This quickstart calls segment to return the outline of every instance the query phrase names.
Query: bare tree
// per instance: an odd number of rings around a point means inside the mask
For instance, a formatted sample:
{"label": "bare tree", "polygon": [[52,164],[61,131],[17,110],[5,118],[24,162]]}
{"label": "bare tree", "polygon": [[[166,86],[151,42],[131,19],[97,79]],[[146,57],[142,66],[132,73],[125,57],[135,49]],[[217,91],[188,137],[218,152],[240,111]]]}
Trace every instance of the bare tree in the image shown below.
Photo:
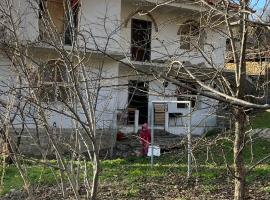
{"label": "bare tree", "polygon": [[[249,43],[251,27],[262,27],[266,30],[269,29],[269,24],[260,17],[251,7],[251,1],[241,0],[235,3],[228,1],[206,1],[202,0],[197,3],[203,7],[200,11],[189,18],[199,18],[199,25],[191,24],[192,20],[185,24],[188,28],[182,27],[183,33],[180,28],[180,40],[181,48],[186,50],[183,54],[166,55],[169,63],[165,69],[161,70],[156,67],[155,61],[147,60],[151,63],[149,69],[142,68],[132,62],[123,64],[143,74],[150,74],[161,81],[165,80],[200,95],[225,103],[229,106],[234,117],[234,171],[232,175],[235,181],[235,187],[234,200],[245,199],[246,190],[245,183],[245,177],[248,171],[245,166],[243,153],[248,135],[248,117],[250,110],[254,110],[258,109],[263,110],[269,109],[269,104],[264,104],[264,101],[258,101],[258,99],[266,98],[265,94],[261,96],[263,90],[265,91],[268,86],[268,81],[264,82],[263,87],[257,95],[252,92],[247,90],[249,84],[255,84],[250,82],[247,72],[248,52],[254,51],[254,44]],[[215,62],[216,56],[215,51],[221,48],[210,42],[208,44],[203,37],[206,30],[220,33],[221,41],[227,40],[227,47],[230,47],[230,57],[234,64],[233,80],[227,76],[226,63],[219,65]],[[164,1],[161,3],[154,3],[137,13],[141,16],[148,16],[149,13],[160,12],[163,7],[174,3],[180,3],[177,1]],[[188,53],[190,58],[197,56],[189,52],[196,51],[203,59],[206,69],[194,66],[184,63],[181,57]],[[190,79],[196,82],[199,87],[195,88],[191,87],[185,79]],[[139,49],[136,58],[133,54],[132,60],[141,59]],[[147,54],[147,44],[140,45],[145,49],[145,54]],[[260,45],[260,48],[268,49],[267,46]],[[163,49],[169,48],[162,42]],[[252,21],[251,18],[256,18],[256,21]],[[174,42],[179,42],[176,38]],[[207,77],[204,81],[202,77]],[[182,80],[181,77],[187,77]],[[214,84],[219,87],[213,87]],[[265,3],[267,8],[268,2]]]}
{"label": "bare tree", "polygon": [[[55,153],[58,164],[54,167],[61,172],[63,197],[67,196],[65,178],[66,176],[76,198],[80,199],[79,190],[81,186],[80,175],[84,176],[83,185],[86,189],[89,198],[96,199],[100,166],[97,127],[104,114],[114,87],[119,86],[117,82],[113,84],[113,79],[117,79],[117,75],[108,75],[106,65],[106,59],[114,60],[123,66],[128,66],[136,77],[150,80],[157,80],[162,83],[167,82],[196,94],[225,103],[229,106],[234,117],[234,169],[235,189],[234,200],[245,199],[245,176],[247,172],[243,158],[243,150],[245,146],[247,136],[248,112],[252,109],[259,109],[264,110],[270,108],[269,104],[261,104],[256,101],[262,97],[246,92],[246,85],[250,83],[246,69],[249,29],[251,25],[269,29],[269,24],[250,9],[250,2],[246,0],[241,0],[235,4],[229,1],[208,1],[201,0],[196,2],[197,10],[189,14],[186,23],[180,25],[178,32],[178,37],[167,43],[156,38],[156,42],[161,47],[152,51],[149,45],[151,27],[149,23],[143,23],[144,32],[141,32],[144,38],[139,41],[126,40],[118,35],[135,14],[153,20],[152,13],[157,13],[169,9],[168,5],[175,3],[179,5],[179,1],[164,1],[160,3],[151,1],[144,5],[139,5],[131,15],[121,23],[117,22],[113,30],[107,27],[108,17],[105,13],[102,20],[83,29],[78,25],[80,21],[79,8],[79,1],[61,1],[60,20],[52,8],[51,1],[27,1],[27,6],[38,20],[39,40],[31,40],[31,35],[25,36],[23,30],[28,12],[18,9],[16,2],[11,0],[4,0],[0,4],[0,11],[2,18],[1,25],[6,33],[6,39],[1,41],[1,52],[10,60],[12,75],[17,78],[14,85],[7,85],[4,91],[14,96],[12,105],[7,104],[7,100],[3,100],[7,115],[1,122],[5,135],[16,119],[30,135],[30,127],[25,121],[30,117],[38,135],[42,130],[46,135]],[[61,151],[60,142],[55,138],[55,133],[61,130],[58,123],[52,123],[51,117],[57,114],[68,120],[71,125],[73,143],[68,148],[71,153],[70,161],[65,160]],[[232,80],[225,68],[225,63],[216,61],[225,57],[217,58],[217,52],[224,51],[226,39],[231,50],[230,57],[235,66]],[[125,54],[126,59],[122,60],[123,56],[113,55],[108,52],[111,42],[125,53],[126,48],[123,44],[131,46],[131,56]],[[160,55],[160,59],[164,61],[161,68],[157,68],[159,59],[151,60],[149,52],[154,52]],[[90,157],[93,165],[93,178],[89,178],[86,157]],[[210,33],[217,33],[223,46],[212,42]],[[167,23],[178,23],[175,18],[159,24],[153,23],[155,29]],[[203,64],[192,64],[184,61],[198,58],[202,58]],[[47,153],[42,150],[42,146],[38,140],[37,143],[45,159]],[[175,49],[170,50],[169,44],[180,44]],[[160,97],[166,92],[151,91]],[[142,67],[135,61],[146,63],[148,68]],[[18,151],[12,151],[12,156],[22,156]],[[99,29],[106,33],[98,36]],[[258,21],[251,21],[250,16],[254,17]],[[191,86],[190,82],[196,83],[196,87]],[[101,37],[104,44],[98,44]],[[83,155],[83,147],[88,155]],[[91,59],[99,61],[91,63]],[[172,97],[182,97],[176,94]],[[264,90],[269,83],[265,83]],[[94,44],[90,48],[89,43]]]}
{"label": "bare tree", "polygon": [[[19,159],[24,157],[19,144],[19,138],[17,142],[7,132],[12,131],[18,131],[31,136],[34,140],[44,160],[38,163],[60,170],[61,180],[61,190],[65,199],[67,187],[71,187],[76,199],[81,199],[80,194],[85,192],[88,199],[96,199],[100,169],[100,160],[99,156],[101,135],[100,130],[104,129],[103,115],[115,115],[108,108],[113,91],[113,86],[106,79],[114,79],[107,74],[105,54],[96,55],[96,52],[86,49],[87,39],[78,28],[80,1],[59,1],[59,5],[49,1],[27,1],[22,5],[14,1],[6,0],[0,3],[1,26],[5,33],[5,39],[1,40],[1,54],[8,59],[8,69],[13,80],[3,81],[8,84],[2,87],[4,95],[11,98],[2,99],[5,113],[1,119],[2,130],[5,140],[12,149],[8,152],[11,158],[21,169]],[[38,18],[39,39],[34,41],[23,38],[23,24],[27,18],[25,9],[32,13],[32,17]],[[57,161],[57,165],[50,165],[46,157],[51,148]],[[22,167],[21,173],[25,181],[25,187],[30,188],[27,179],[27,171]],[[69,133],[62,133],[65,129],[62,124],[60,118],[68,124]],[[90,158],[92,165],[92,177],[89,176],[89,167],[86,162]],[[47,137],[49,149],[44,149],[42,138]],[[59,6],[61,14],[55,13],[54,6]],[[107,120],[107,126],[112,128],[114,121]],[[40,48],[47,56],[37,55]],[[64,138],[70,136],[71,142],[67,143]],[[64,158],[67,153],[71,157],[68,161]],[[91,59],[97,59],[99,61],[91,63]],[[102,49],[106,52],[106,46]]]}

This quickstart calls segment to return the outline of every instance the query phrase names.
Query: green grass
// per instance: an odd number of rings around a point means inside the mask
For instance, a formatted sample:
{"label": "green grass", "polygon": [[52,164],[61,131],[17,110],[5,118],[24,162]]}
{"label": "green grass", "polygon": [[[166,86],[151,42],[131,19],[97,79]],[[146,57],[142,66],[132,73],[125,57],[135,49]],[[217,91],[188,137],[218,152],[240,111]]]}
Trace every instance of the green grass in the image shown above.
{"label": "green grass", "polygon": [[[27,168],[28,177],[27,175],[27,177],[31,184],[35,185],[50,184],[55,184],[59,176],[58,172],[49,168],[38,165],[34,166],[30,165]],[[23,187],[24,183],[22,178],[16,166],[12,165],[7,167],[6,167],[5,171],[4,182],[4,186],[0,188],[0,194],[4,194],[11,190],[12,189],[20,189]],[[3,169],[0,166],[0,168],[1,174]]]}
{"label": "green grass", "polygon": [[[133,157],[125,159],[106,160],[102,162],[102,169],[100,177],[101,184],[108,184],[117,186],[121,182],[125,187],[123,194],[127,198],[135,197],[142,191],[142,183],[153,180],[157,183],[172,174],[181,177],[185,177],[187,169],[186,163],[187,161],[186,154],[176,154],[165,154],[158,158],[155,158],[155,164],[153,168],[151,168],[149,158]],[[222,152],[222,148],[229,165],[232,165],[233,160],[232,147],[232,142],[225,140],[220,140],[215,144],[211,145],[208,149],[212,156],[211,155],[207,161],[207,153],[205,145],[194,150],[194,155],[196,159],[197,167],[193,169],[193,174],[203,185],[203,190],[206,192],[210,192],[216,190],[218,184],[223,183],[226,179],[228,172],[224,163],[224,158]],[[51,168],[40,165],[27,164],[28,178],[32,185],[52,185],[59,181],[59,171]],[[250,166],[266,156],[270,154],[270,142],[266,140],[258,139],[255,141],[247,143],[247,147],[244,152],[245,161],[249,167]],[[14,165],[6,167],[6,174],[4,180],[4,184],[1,188],[0,194],[2,195],[13,189],[19,189],[23,188],[23,181],[17,169]],[[251,183],[256,180],[270,180],[270,164],[269,160],[265,160],[262,164],[255,168],[253,173],[252,173],[247,177],[247,181]],[[265,186],[264,191],[270,191],[269,187]],[[51,161],[51,163],[55,163],[55,161]],[[0,173],[2,170],[0,166]],[[253,155],[251,152],[252,148]]]}
{"label": "green grass", "polygon": [[252,120],[251,124],[253,129],[254,128],[270,128],[270,112],[263,112],[259,114]]}

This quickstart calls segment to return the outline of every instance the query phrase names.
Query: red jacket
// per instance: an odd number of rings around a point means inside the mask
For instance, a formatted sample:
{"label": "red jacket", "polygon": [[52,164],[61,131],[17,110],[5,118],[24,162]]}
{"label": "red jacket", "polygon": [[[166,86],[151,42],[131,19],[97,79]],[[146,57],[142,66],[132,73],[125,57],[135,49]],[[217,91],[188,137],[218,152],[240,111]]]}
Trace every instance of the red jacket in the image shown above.
{"label": "red jacket", "polygon": [[151,134],[149,129],[144,129],[146,130],[141,130],[140,133],[140,139],[142,144],[149,144],[151,141]]}

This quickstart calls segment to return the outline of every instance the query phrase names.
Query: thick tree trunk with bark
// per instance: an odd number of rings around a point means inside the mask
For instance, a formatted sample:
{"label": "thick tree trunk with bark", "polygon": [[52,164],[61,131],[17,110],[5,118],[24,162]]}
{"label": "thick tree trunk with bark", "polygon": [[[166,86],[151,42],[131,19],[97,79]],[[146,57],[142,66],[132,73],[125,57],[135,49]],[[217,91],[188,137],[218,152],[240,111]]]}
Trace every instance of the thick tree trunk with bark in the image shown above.
{"label": "thick tree trunk with bark", "polygon": [[246,115],[242,109],[236,107],[235,112],[235,130],[234,151],[234,165],[235,173],[234,171],[235,181],[234,200],[243,200],[245,197],[245,166],[243,156],[243,151],[245,144],[245,131],[246,119]]}

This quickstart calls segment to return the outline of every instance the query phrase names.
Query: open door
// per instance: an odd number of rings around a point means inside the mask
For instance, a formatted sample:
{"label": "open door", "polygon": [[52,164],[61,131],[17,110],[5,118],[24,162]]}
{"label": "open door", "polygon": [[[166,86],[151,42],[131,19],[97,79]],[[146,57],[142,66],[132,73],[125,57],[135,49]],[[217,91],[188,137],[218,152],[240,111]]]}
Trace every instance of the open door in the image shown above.
{"label": "open door", "polygon": [[135,110],[139,110],[139,124],[147,123],[148,121],[148,98],[149,82],[141,82],[135,81],[131,80],[133,81],[129,81],[129,86],[128,93],[129,91],[128,100],[129,103],[128,108],[129,112],[130,110],[128,117],[129,124],[131,124],[133,121],[134,123],[134,114]]}

